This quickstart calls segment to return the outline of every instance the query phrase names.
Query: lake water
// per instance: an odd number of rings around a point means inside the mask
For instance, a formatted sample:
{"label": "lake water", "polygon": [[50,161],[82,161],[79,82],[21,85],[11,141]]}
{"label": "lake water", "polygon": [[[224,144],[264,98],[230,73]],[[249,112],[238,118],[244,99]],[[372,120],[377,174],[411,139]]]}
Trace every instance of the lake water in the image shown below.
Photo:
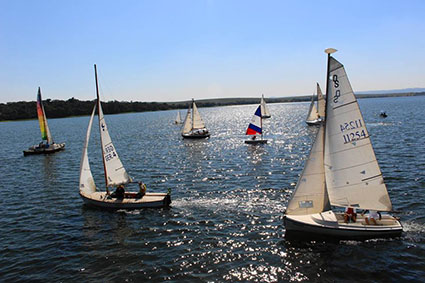
{"label": "lake water", "polygon": [[[149,112],[106,116],[112,139],[124,165],[131,176],[146,183],[149,191],[165,191],[172,189],[171,209],[108,212],[85,207],[78,193],[78,182],[81,153],[89,117],[79,117],[48,120],[55,142],[66,142],[66,150],[49,156],[23,156],[22,150],[41,141],[37,120],[0,123],[2,142],[0,149],[1,162],[0,235],[1,242],[0,281],[102,281],[224,281],[346,281],[421,281],[425,276],[425,145],[425,97],[363,99],[359,101],[395,210],[399,210],[405,233],[400,238],[359,241],[343,241],[336,243],[286,241],[282,216],[300,173],[317,129],[304,123],[309,103],[268,104],[273,117],[264,122],[265,134],[270,143],[263,146],[244,145],[244,133],[257,105],[250,105],[199,109],[212,135],[208,140],[182,140],[179,126],[172,124],[177,111]],[[92,169],[98,187],[104,187],[97,124],[94,124],[89,151]],[[378,117],[382,108],[390,115],[385,119]]]}

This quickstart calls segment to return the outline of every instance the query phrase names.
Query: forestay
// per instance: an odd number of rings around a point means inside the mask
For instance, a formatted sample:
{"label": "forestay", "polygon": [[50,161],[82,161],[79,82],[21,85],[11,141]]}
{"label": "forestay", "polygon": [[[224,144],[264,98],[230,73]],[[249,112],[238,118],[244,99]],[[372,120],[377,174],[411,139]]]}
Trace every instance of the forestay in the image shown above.
{"label": "forestay", "polygon": [[199,113],[196,105],[194,101],[193,104],[193,113],[192,117],[193,121],[192,129],[201,129],[205,128],[205,125]]}
{"label": "forestay", "polygon": [[93,176],[92,175],[89,163],[88,154],[88,146],[90,138],[91,130],[94,117],[96,108],[96,104],[91,115],[91,116],[88,127],[84,144],[82,156],[80,166],[80,181],[79,179],[80,187],[80,192],[86,194],[90,194],[95,192],[96,191],[96,187]]}
{"label": "forestay", "polygon": [[101,139],[103,156],[105,171],[106,186],[114,186],[131,182],[131,180],[121,162],[112,141],[107,128],[103,113],[102,108],[99,100],[98,104],[99,114],[99,127]]}
{"label": "forestay", "polygon": [[353,206],[365,209],[370,209],[382,211],[388,211],[393,208],[378,164],[376,159],[366,127],[356,99],[348,79],[343,65],[332,57],[329,57],[329,70],[327,100],[325,142],[325,172],[327,188],[331,204],[337,206]]}
{"label": "forestay", "polygon": [[326,192],[324,168],[323,163],[323,145],[324,127],[323,124],[320,128],[307,160],[306,160],[304,168],[296,186],[295,191],[288,205],[286,212],[287,215],[303,215],[319,213],[330,208],[328,197]]}

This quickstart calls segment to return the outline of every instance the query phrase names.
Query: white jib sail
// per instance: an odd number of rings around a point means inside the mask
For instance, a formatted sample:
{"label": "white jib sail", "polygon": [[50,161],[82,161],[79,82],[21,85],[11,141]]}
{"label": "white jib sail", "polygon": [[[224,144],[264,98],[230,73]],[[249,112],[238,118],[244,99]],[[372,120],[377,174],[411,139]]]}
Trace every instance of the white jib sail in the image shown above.
{"label": "white jib sail", "polygon": [[96,191],[96,187],[93,176],[92,175],[89,163],[88,154],[88,147],[92,125],[95,113],[96,105],[95,105],[92,113],[91,116],[88,127],[84,144],[82,155],[80,166],[80,178],[79,182],[80,192],[84,194],[90,194]]}
{"label": "white jib sail", "polygon": [[325,143],[325,172],[327,188],[331,204],[337,206],[354,206],[363,209],[371,209],[381,211],[390,211],[392,207],[380,168],[377,162],[365,124],[356,99],[343,66],[340,62],[330,56],[329,69],[327,103]]}
{"label": "white jib sail", "polygon": [[262,95],[261,102],[260,101],[261,107],[261,112],[263,117],[269,117],[271,116],[268,108],[264,99],[264,95]]}
{"label": "white jib sail", "polygon": [[305,163],[303,171],[299,179],[292,197],[288,204],[286,214],[291,215],[303,215],[319,213],[329,208],[329,202],[325,187],[325,178],[323,162],[324,148],[323,143],[324,127],[323,124],[320,128],[312,147],[308,158]]}
{"label": "white jib sail", "polygon": [[199,113],[196,105],[194,101],[193,104],[193,118],[192,116],[193,122],[193,129],[201,129],[205,128],[205,125]]}
{"label": "white jib sail", "polygon": [[319,118],[317,109],[315,105],[314,96],[313,94],[310,106],[308,115],[306,120],[309,121],[314,121],[318,119]]}
{"label": "white jib sail", "polygon": [[114,186],[131,182],[131,180],[121,162],[112,141],[107,128],[102,109],[99,102],[99,123],[101,139],[103,148],[102,149],[103,154],[107,186]]}
{"label": "white jib sail", "polygon": [[192,124],[191,111],[191,107],[189,106],[186,117],[185,118],[182,129],[182,133],[185,134],[189,133],[192,129]]}
{"label": "white jib sail", "polygon": [[317,97],[318,103],[317,110],[318,114],[322,119],[325,115],[325,100],[320,87],[318,83],[317,84]]}
{"label": "white jib sail", "polygon": [[176,124],[180,124],[181,122],[180,110],[179,112],[178,110],[177,115],[175,121]]}

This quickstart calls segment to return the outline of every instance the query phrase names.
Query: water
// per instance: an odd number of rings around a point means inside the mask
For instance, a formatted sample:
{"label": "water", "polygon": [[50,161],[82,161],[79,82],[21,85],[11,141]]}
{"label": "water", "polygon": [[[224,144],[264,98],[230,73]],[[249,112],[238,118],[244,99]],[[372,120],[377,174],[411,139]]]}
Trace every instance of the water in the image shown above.
{"label": "water", "polygon": [[[22,150],[39,141],[38,124],[36,120],[0,123],[2,137],[0,179],[1,195],[0,204],[0,236],[1,242],[0,281],[140,281],[144,280],[163,281],[299,281],[306,280],[319,282],[340,281],[421,281],[425,276],[425,213],[424,198],[425,176],[424,117],[425,97],[402,97],[404,98],[363,99],[359,101],[395,209],[399,210],[405,232],[401,238],[369,240],[365,242],[343,241],[336,243],[285,241],[282,215],[302,168],[317,129],[304,125],[309,103],[269,105],[272,117],[263,124],[270,144],[255,147],[244,144],[244,133],[257,105],[199,109],[213,135],[209,140],[181,140],[179,127],[171,124],[177,113],[173,111],[112,115],[105,116],[111,135],[121,159],[133,178],[146,182],[149,191],[164,191],[172,187],[172,205],[170,209],[108,212],[84,207],[78,193],[79,162],[89,117],[50,119],[48,123],[57,142],[66,142],[66,150],[49,156],[23,156]],[[99,148],[98,130],[95,124],[89,150],[93,173],[98,186],[104,186]],[[386,110],[390,117],[383,119],[378,117],[381,109]]]}

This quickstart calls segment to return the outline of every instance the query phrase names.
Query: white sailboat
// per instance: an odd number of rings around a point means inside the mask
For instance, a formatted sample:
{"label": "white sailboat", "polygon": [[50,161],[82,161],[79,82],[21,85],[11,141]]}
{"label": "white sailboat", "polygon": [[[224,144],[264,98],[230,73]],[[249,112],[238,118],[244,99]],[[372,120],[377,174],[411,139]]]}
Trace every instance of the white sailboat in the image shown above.
{"label": "white sailboat", "polygon": [[[170,194],[162,193],[129,192],[125,192],[124,197],[120,199],[111,197],[108,187],[115,187],[133,182],[122,163],[114,146],[110,137],[103,113],[99,97],[96,65],[94,64],[95,72],[97,100],[90,118],[83,150],[80,167],[80,178],[79,182],[80,194],[85,204],[98,207],[112,209],[128,209],[151,208],[167,207],[171,202]],[[98,108],[99,127],[100,135],[105,179],[106,187],[106,191],[100,191],[95,184],[90,167],[88,156],[88,145],[93,121],[95,113],[96,107]],[[139,184],[143,190],[143,184],[139,183]]]}
{"label": "white sailboat", "polygon": [[182,119],[181,118],[180,111],[177,112],[176,120],[175,118],[174,124],[182,124]]}
{"label": "white sailboat", "polygon": [[202,138],[206,138],[210,136],[210,134],[203,121],[199,113],[196,105],[194,100],[192,98],[192,102],[188,109],[187,114],[184,121],[182,129],[182,134],[183,138],[197,139]]}
{"label": "white sailboat", "polygon": [[352,223],[344,221],[344,214],[331,210],[340,207],[351,207],[362,210],[369,210],[385,212],[392,212],[392,205],[361,113],[343,65],[331,56],[335,49],[327,49],[328,57],[326,108],[326,120],[320,127],[309,156],[292,197],[288,204],[284,219],[286,230],[286,236],[291,237],[292,235],[308,237],[332,237],[342,239],[359,239],[400,236],[402,232],[402,227],[399,221],[389,214],[383,214],[381,219],[376,221],[378,225],[371,225],[363,215],[358,214],[356,222]]}
{"label": "white sailboat", "polygon": [[[30,146],[27,150],[23,150],[24,156],[38,154],[44,154],[53,153],[65,149],[65,143],[54,143],[51,133],[49,129],[45,112],[44,107],[42,101],[41,90],[39,86],[37,97],[37,112],[39,123],[42,139],[42,141],[38,145]],[[42,142],[46,140],[46,143]]]}
{"label": "white sailboat", "polygon": [[260,101],[262,117],[264,119],[270,118],[271,116],[271,115],[268,108],[266,103],[264,99],[264,94],[262,94],[261,101]]}
{"label": "white sailboat", "polygon": [[313,94],[312,98],[308,115],[306,121],[307,125],[318,125],[324,121],[325,115],[325,100],[323,96],[322,92],[318,83],[317,84],[317,106],[316,108],[314,99],[315,97]]}
{"label": "white sailboat", "polygon": [[[245,140],[245,143],[250,144],[263,144],[267,143],[267,140],[263,139],[263,126],[262,119],[261,105],[259,105],[254,114],[249,124],[247,129],[246,134],[252,136],[252,138],[248,140]],[[260,135],[260,139],[257,139],[257,135]]]}

